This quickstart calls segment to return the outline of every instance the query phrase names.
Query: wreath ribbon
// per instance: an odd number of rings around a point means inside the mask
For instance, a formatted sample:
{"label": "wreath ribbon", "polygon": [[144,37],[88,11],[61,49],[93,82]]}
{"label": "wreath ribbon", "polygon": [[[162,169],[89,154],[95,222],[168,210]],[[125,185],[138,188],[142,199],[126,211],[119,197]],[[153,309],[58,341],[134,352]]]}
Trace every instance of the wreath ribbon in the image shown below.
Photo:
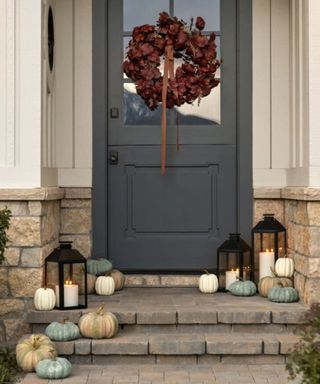
{"label": "wreath ribbon", "polygon": [[162,108],[161,131],[161,172],[163,176],[165,174],[166,164],[166,146],[167,126],[166,111],[168,83],[169,78],[174,81],[174,65],[173,46],[169,45],[165,48],[164,61],[164,72],[163,76],[162,99]]}

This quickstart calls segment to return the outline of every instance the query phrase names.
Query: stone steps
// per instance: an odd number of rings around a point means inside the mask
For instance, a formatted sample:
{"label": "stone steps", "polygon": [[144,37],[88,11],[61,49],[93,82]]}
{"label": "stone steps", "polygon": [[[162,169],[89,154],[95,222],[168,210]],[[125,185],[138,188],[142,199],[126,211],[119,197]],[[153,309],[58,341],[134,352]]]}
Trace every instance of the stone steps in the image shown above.
{"label": "stone steps", "polygon": [[204,363],[207,361],[221,361],[232,356],[260,357],[266,361],[283,363],[285,357],[298,341],[298,337],[294,335],[247,334],[243,333],[239,334],[194,334],[190,333],[186,334],[144,334],[136,335],[121,333],[112,339],[102,339],[98,340],[84,339],[79,339],[74,341],[62,342],[56,343],[58,349],[59,355],[69,356],[74,362],[80,361],[84,363],[92,363],[99,364],[103,362],[107,363],[111,363],[115,361],[117,356],[121,358],[140,357],[132,360],[143,362],[145,357],[148,363],[163,361],[167,364],[169,360],[173,362],[184,357],[192,357],[188,359]]}
{"label": "stone steps", "polygon": [[101,340],[81,339],[69,342],[57,343],[60,354],[68,356],[74,363],[92,364],[211,364],[215,362],[255,364],[284,364],[287,352],[298,341],[293,331],[302,321],[307,308],[298,303],[290,304],[274,304],[258,296],[247,298],[237,298],[228,294],[219,293],[212,295],[200,294],[197,289],[187,288],[182,289],[168,288],[128,288],[112,296],[102,297],[90,295],[89,308],[84,310],[50,311],[37,311],[30,308],[26,317],[32,325],[33,332],[43,332],[48,323],[55,321],[61,321],[66,318],[77,323],[83,313],[90,312],[104,304],[106,309],[116,315],[120,324],[119,334],[111,340]]}

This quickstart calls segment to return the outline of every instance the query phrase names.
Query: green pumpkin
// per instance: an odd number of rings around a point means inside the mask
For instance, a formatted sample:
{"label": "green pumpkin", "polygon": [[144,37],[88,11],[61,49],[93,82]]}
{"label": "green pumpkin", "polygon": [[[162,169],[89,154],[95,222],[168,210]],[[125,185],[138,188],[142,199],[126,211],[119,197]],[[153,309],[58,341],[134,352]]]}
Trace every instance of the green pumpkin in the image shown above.
{"label": "green pumpkin", "polygon": [[51,340],[58,341],[67,341],[76,339],[80,337],[80,332],[79,327],[75,324],[71,322],[67,321],[66,321],[62,323],[57,322],[53,322],[46,327],[45,333]]}
{"label": "green pumpkin", "polygon": [[102,275],[103,275],[107,272],[111,271],[112,269],[112,264],[109,260],[105,259],[96,259],[98,260],[93,259],[89,259],[88,261],[87,259],[87,273],[92,274],[97,276]]}
{"label": "green pumpkin", "polygon": [[239,296],[252,296],[256,294],[256,285],[251,281],[243,281],[239,280],[234,282],[230,285],[228,289],[232,295]]}
{"label": "green pumpkin", "polygon": [[299,300],[299,295],[297,290],[291,287],[284,287],[280,285],[274,287],[269,291],[268,295],[268,299],[273,302],[284,303],[288,303],[295,302]]}
{"label": "green pumpkin", "polygon": [[69,376],[72,370],[72,365],[67,359],[59,357],[55,359],[45,359],[39,362],[36,367],[36,372],[39,377],[45,379],[61,379],[65,378]]}

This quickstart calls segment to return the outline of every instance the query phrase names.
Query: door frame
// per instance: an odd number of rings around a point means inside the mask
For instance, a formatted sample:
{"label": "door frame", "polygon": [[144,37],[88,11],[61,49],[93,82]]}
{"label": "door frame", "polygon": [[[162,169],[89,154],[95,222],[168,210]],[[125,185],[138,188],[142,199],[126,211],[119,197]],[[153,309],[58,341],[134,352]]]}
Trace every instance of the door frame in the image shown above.
{"label": "door frame", "polygon": [[[108,185],[107,173],[108,167],[107,149],[108,145],[107,124],[108,108],[107,75],[108,71],[107,50],[107,10],[108,0],[92,0],[92,107],[93,141],[92,204],[92,239],[93,245],[92,258],[108,258],[108,241],[107,237],[108,229],[108,188],[113,187]],[[252,153],[252,0],[236,0],[237,6],[237,26],[236,51],[237,73],[236,96],[237,104],[236,108],[237,156],[237,230],[247,242],[249,242],[253,215]],[[101,127],[107,127],[103,131]]]}

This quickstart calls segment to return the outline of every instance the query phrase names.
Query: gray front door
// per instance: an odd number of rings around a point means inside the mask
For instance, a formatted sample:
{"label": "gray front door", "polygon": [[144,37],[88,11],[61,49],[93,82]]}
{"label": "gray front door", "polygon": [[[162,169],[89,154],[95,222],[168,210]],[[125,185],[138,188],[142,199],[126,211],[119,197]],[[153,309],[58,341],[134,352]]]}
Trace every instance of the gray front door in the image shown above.
{"label": "gray front door", "polygon": [[[237,189],[236,58],[236,0],[109,0],[107,13],[108,51],[108,178],[108,256],[117,268],[134,271],[187,271],[216,268],[216,249],[229,233],[237,230]],[[197,104],[180,107],[177,112],[168,111],[167,165],[166,176],[160,176],[160,111],[151,112],[135,92],[134,84],[123,75],[121,66],[132,29],[136,25],[155,23],[159,12],[164,10],[188,22],[191,16],[203,16],[207,23],[205,33],[216,32],[217,43],[223,62],[221,70],[221,85],[213,90],[209,96]],[[176,151],[177,124],[176,113],[178,116],[180,151]]]}

